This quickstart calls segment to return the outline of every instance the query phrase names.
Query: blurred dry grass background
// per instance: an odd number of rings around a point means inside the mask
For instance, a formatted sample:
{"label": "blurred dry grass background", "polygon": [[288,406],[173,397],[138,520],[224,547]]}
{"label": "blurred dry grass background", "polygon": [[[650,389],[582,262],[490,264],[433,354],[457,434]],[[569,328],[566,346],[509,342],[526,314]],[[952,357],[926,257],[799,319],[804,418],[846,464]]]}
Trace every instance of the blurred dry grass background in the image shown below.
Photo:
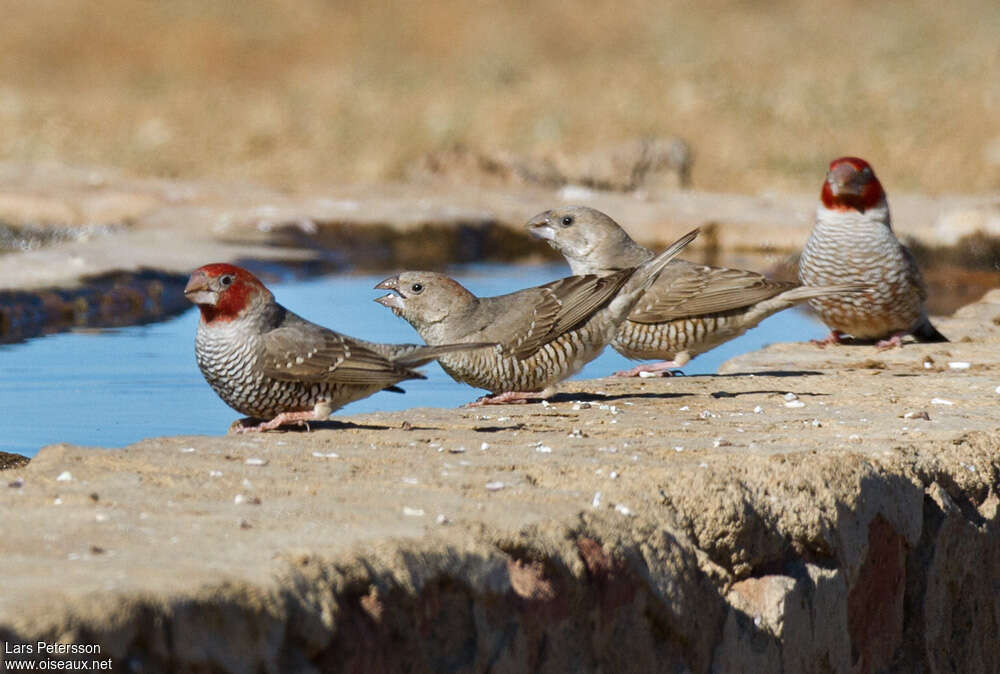
{"label": "blurred dry grass background", "polygon": [[828,160],[845,153],[869,157],[890,191],[979,192],[1000,189],[1000,1],[986,0],[892,2],[723,0],[515,1],[438,0],[425,2],[247,0],[226,2],[130,0],[6,0],[0,49],[0,159],[113,165],[144,174],[260,181],[283,187],[398,178],[418,155],[456,143],[526,153],[583,150],[641,135],[680,135],[695,149],[694,187],[722,191],[817,190]]}

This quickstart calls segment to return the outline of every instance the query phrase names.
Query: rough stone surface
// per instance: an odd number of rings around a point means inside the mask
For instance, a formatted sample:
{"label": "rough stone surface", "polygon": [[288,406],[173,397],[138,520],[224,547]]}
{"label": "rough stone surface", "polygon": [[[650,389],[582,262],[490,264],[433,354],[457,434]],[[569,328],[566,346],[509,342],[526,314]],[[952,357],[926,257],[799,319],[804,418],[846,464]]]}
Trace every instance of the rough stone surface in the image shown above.
{"label": "rough stone surface", "polygon": [[424,409],[341,418],[304,431],[241,436],[154,438],[117,451],[61,445],[44,448],[29,464],[3,473],[0,599],[0,641],[97,643],[122,671],[583,671],[992,672],[1000,669],[1000,594],[1000,520],[1000,356],[1000,292],[935,323],[954,341],[881,352],[869,346],[823,348],[785,343],[733,360],[719,376],[574,382],[551,403],[479,409]]}

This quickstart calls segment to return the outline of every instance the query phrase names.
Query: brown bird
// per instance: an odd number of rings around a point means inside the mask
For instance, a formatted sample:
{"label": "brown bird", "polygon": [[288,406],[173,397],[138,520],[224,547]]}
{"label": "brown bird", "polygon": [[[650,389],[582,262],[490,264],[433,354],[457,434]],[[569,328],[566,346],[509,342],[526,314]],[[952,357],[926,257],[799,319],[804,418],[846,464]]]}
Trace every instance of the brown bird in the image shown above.
{"label": "brown bird", "polygon": [[821,193],[814,227],[799,260],[799,279],[807,286],[861,281],[870,285],[865,291],[810,300],[810,305],[832,331],[829,337],[816,343],[822,345],[840,342],[845,334],[860,341],[879,340],[876,345],[880,349],[901,346],[901,338],[909,333],[921,342],[944,342],[948,341],[929,321],[924,305],[927,293],[921,273],[911,252],[897,240],[892,229],[886,194],[868,162],[857,157],[842,157],[831,162]]}
{"label": "brown bird", "polygon": [[[789,308],[809,298],[861,287],[857,284],[839,287],[805,288],[797,284],[771,280],[755,272],[697,264],[678,259],[671,261],[635,306],[611,343],[614,350],[631,359],[664,359],[660,362],[641,365],[614,375],[635,376],[645,373],[670,374],[670,369],[682,367],[694,357],[742,334],[776,312]],[[526,226],[534,236],[545,240],[565,257],[574,274],[595,274],[603,276],[616,273],[623,268],[641,264],[653,257],[653,252],[635,242],[618,223],[604,213],[588,207],[572,206],[543,212],[530,220]]]}
{"label": "brown bird", "polygon": [[199,307],[201,316],[196,335],[195,352],[197,363],[208,383],[231,408],[263,423],[241,420],[236,432],[271,430],[288,423],[327,418],[335,409],[381,390],[402,391],[393,385],[403,380],[426,378],[411,368],[427,363],[442,354],[464,351],[493,344],[470,344],[437,346],[380,344],[354,339],[305,320],[276,303],[273,295],[253,274],[239,267],[222,263],[203,266],[191,275],[184,295]]}
{"label": "brown bird", "polygon": [[646,264],[629,267],[607,276],[592,275],[572,276],[554,282],[496,297],[479,298],[447,276],[429,272],[405,272],[382,281],[375,287],[393,292],[376,300],[407,320],[429,344],[487,341],[498,342],[498,347],[466,353],[442,355],[438,360],[445,371],[455,379],[492,392],[473,404],[517,402],[553,396],[556,384],[575,373],[602,351],[631,309],[670,260],[698,235],[695,229]]}

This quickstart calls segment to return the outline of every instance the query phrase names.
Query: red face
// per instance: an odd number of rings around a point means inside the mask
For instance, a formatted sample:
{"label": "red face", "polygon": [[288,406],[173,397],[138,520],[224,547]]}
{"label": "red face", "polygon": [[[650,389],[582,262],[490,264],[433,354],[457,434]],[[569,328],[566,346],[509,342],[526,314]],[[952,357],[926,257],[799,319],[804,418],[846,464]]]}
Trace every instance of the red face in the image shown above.
{"label": "red face", "polygon": [[854,157],[843,157],[832,161],[821,193],[821,201],[826,208],[833,210],[855,210],[862,213],[880,203],[884,199],[885,194],[881,185],[867,161]]}
{"label": "red face", "polygon": [[217,263],[204,266],[193,272],[185,289],[185,296],[199,307],[204,321],[209,323],[217,321],[230,321],[239,316],[248,305],[252,297],[260,292],[269,292],[255,276],[246,270],[233,265],[222,263]]}

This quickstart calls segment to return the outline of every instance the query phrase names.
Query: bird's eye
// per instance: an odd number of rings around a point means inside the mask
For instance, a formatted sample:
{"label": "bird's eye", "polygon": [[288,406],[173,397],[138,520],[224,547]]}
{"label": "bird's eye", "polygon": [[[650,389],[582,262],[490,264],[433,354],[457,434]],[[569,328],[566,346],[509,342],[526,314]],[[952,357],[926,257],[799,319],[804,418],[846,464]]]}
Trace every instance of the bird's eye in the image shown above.
{"label": "bird's eye", "polygon": [[568,227],[572,225],[575,219],[571,216],[564,216],[561,220],[561,225],[564,227]]}
{"label": "bird's eye", "polygon": [[411,291],[416,294],[418,294],[422,292],[424,288],[422,284],[418,283],[415,283],[411,285]]}
{"label": "bird's eye", "polygon": [[233,276],[229,275],[225,275],[220,278],[220,284],[225,287],[230,286],[234,280]]}

